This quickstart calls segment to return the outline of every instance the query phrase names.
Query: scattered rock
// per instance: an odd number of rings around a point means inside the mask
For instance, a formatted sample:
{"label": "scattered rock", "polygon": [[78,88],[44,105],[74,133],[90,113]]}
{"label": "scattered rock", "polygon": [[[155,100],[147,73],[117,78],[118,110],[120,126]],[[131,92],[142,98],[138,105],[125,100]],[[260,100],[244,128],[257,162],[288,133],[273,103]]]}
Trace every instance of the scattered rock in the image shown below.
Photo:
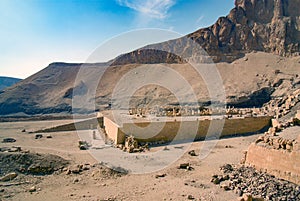
{"label": "scattered rock", "polygon": [[192,156],[197,156],[194,150],[192,150],[187,153]]}
{"label": "scattered rock", "polygon": [[188,200],[194,200],[195,199],[193,195],[188,195],[187,199],[188,197]]}
{"label": "scattered rock", "polygon": [[36,191],[36,187],[34,186],[31,187],[31,189],[30,187],[28,191],[31,192],[35,192]]}
{"label": "scattered rock", "polygon": [[79,148],[81,150],[87,150],[88,148],[84,145],[80,145]]}
{"label": "scattered rock", "polygon": [[86,170],[85,171],[90,169],[89,165],[88,164],[84,164],[82,168],[82,170]]}
{"label": "scattered rock", "polygon": [[165,174],[158,174],[154,177],[157,178],[161,178],[166,176],[168,174],[163,173]]}
{"label": "scattered rock", "polygon": [[75,174],[79,174],[81,171],[82,170],[78,167],[72,167],[74,168],[70,169],[71,173]]}
{"label": "scattered rock", "polygon": [[178,169],[184,169],[189,170],[193,170],[193,169],[190,164],[191,163],[183,163],[179,165]]}
{"label": "scattered rock", "polygon": [[170,150],[166,145],[163,150],[166,151]]}
{"label": "scattered rock", "polygon": [[43,135],[41,134],[36,134],[35,137],[35,139],[39,139],[43,137]]}
{"label": "scattered rock", "polygon": [[89,145],[88,144],[86,141],[81,141],[77,142],[79,143],[79,149],[82,150],[88,150]]}
{"label": "scattered rock", "polygon": [[215,184],[220,184],[220,182],[221,182],[219,178],[212,178],[211,182]]}
{"label": "scattered rock", "polygon": [[22,152],[22,151],[21,147],[15,146],[14,146],[10,148],[8,147],[4,147],[0,148],[0,152]]}
{"label": "scattered rock", "polygon": [[227,173],[233,171],[233,168],[231,164],[226,164],[222,166],[221,165],[220,170],[221,170],[225,173]]}
{"label": "scattered rock", "polygon": [[72,173],[70,169],[69,169],[66,171],[66,175],[68,175]]}
{"label": "scattered rock", "polygon": [[12,143],[16,142],[16,139],[12,138],[4,138],[2,141],[2,143]]}
{"label": "scattered rock", "polygon": [[18,174],[14,172],[10,173],[9,173],[0,178],[0,181],[4,182],[13,180],[15,178],[19,175]]}
{"label": "scattered rock", "polygon": [[224,182],[219,186],[222,188],[226,191],[232,190],[231,189],[230,187],[231,183],[231,182],[224,183]]}

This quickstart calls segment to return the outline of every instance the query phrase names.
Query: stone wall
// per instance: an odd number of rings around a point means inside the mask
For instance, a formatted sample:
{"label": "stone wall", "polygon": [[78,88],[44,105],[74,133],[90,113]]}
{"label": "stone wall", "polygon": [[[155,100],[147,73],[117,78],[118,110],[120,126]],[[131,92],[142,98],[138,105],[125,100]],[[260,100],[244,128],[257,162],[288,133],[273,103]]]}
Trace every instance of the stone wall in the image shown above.
{"label": "stone wall", "polygon": [[[132,135],[140,142],[156,142],[160,141],[165,142],[176,140],[181,141],[179,140],[194,139],[199,140],[205,138],[211,122],[212,120],[185,121],[151,122],[151,124],[148,122],[128,123],[124,123],[122,127],[119,126],[107,117],[104,117],[104,124],[108,137],[115,141],[116,144],[123,143],[125,139],[125,135]],[[270,117],[253,117],[251,118],[225,119],[223,130],[216,128],[217,126],[222,125],[222,120],[214,120],[216,126],[215,128],[210,128],[217,138],[221,130],[221,137],[229,136],[233,135],[244,134],[256,133],[270,125]]]}
{"label": "stone wall", "polygon": [[125,134],[120,130],[120,126],[119,126],[114,122],[108,118],[106,117],[104,117],[103,120],[104,123],[102,124],[104,125],[103,128],[104,128],[108,138],[112,139],[116,144],[119,144],[124,142],[125,140]]}
{"label": "stone wall", "polygon": [[257,169],[261,170],[266,171],[270,174],[272,174],[277,177],[288,180],[297,184],[300,185],[300,150],[296,149],[291,152],[284,150],[280,150],[272,149],[265,147],[257,145],[254,143],[249,147],[246,159],[246,164],[253,166]]}

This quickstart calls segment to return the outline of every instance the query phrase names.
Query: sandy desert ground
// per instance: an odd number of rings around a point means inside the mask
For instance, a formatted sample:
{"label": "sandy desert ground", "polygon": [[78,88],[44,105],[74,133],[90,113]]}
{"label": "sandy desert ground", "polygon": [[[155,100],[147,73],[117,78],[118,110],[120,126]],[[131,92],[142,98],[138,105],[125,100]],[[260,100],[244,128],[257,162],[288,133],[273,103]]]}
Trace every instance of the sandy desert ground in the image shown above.
{"label": "sandy desert ground", "polygon": [[[70,166],[83,164],[88,164],[86,170],[78,174],[68,174],[64,171],[59,171],[47,176],[20,175],[15,179],[26,180],[27,183],[15,186],[5,187],[3,182],[0,183],[0,198],[3,200],[26,200],[30,201],[39,200],[187,200],[193,198],[196,200],[236,200],[238,196],[233,191],[225,191],[218,186],[211,183],[211,177],[214,173],[218,173],[220,166],[226,163],[238,164],[243,156],[243,152],[259,135],[246,136],[223,139],[219,140],[217,144],[210,154],[205,159],[201,160],[196,156],[192,156],[186,153],[177,161],[165,168],[156,172],[141,174],[120,174],[102,167],[86,150],[79,150],[78,145],[79,136],[89,135],[90,130],[77,132],[63,132],[51,133],[52,138],[47,138],[35,139],[35,134],[27,134],[31,131],[70,122],[71,120],[57,120],[55,121],[18,122],[0,123],[1,140],[6,137],[12,137],[18,140],[14,143],[0,143],[0,147],[19,146],[24,150],[28,150],[32,153],[41,153],[54,154],[70,161]],[[196,154],[199,154],[200,149],[204,142],[193,142],[189,150],[195,150]],[[194,170],[189,171],[176,168],[182,163],[186,163],[190,163]],[[36,192],[28,192],[33,186],[36,188]],[[153,148],[150,152],[154,152],[162,148]],[[25,128],[27,132],[20,132]],[[173,148],[169,146],[169,151]]]}

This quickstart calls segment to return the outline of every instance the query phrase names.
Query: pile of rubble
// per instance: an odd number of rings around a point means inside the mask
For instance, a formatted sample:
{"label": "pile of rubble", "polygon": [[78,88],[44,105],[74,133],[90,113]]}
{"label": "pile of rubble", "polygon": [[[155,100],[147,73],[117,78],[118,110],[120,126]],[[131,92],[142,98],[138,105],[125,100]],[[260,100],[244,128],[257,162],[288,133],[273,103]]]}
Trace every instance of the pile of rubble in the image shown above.
{"label": "pile of rubble", "polygon": [[65,171],[67,175],[72,174],[70,173],[74,174],[78,174],[82,172],[90,169],[90,164],[86,163],[88,164],[84,164],[74,165],[67,168],[64,168],[63,171]]}
{"label": "pile of rubble", "polygon": [[293,139],[285,139],[280,136],[280,132],[287,128],[300,125],[300,111],[293,117],[287,120],[283,120],[279,121],[279,118],[283,117],[288,114],[291,110],[300,100],[300,88],[289,95],[284,97],[280,99],[276,99],[269,102],[268,105],[265,105],[266,109],[270,111],[273,111],[274,119],[272,119],[272,127],[270,127],[268,131],[264,133],[264,136],[260,136],[256,141],[256,144],[260,143],[271,148],[277,149],[281,149],[291,151],[297,146],[297,142]]}
{"label": "pile of rubble", "polygon": [[[104,163],[100,162],[101,163],[93,164],[93,165],[88,163],[82,164],[74,164],[68,167],[62,169],[62,173],[63,171],[66,175],[73,176],[71,175],[76,176],[82,175],[83,177],[85,174],[85,173],[93,177],[111,178],[115,177],[119,177],[124,175],[128,173],[129,172],[124,169],[119,169],[116,167],[108,168]],[[79,181],[76,181],[72,183],[76,183]]]}
{"label": "pile of rubble", "polygon": [[137,140],[131,135],[132,136],[127,136],[125,140],[125,144],[120,144],[116,145],[116,147],[124,151],[125,152],[131,153],[144,152],[145,150],[149,150],[149,147],[147,143],[146,143],[143,145],[139,144]]}
{"label": "pile of rubble", "polygon": [[48,154],[27,153],[17,152],[12,153],[10,152],[0,152],[0,162],[1,160],[0,167],[0,175],[7,173],[13,172],[24,173],[22,174],[41,175],[46,175],[51,174],[63,168],[70,163],[66,160],[56,155]]}
{"label": "pile of rubble", "polygon": [[291,140],[292,139],[285,139],[281,137],[262,136],[261,136],[256,140],[256,144],[260,143],[264,143],[266,146],[271,147],[278,150],[279,149],[287,150],[288,151],[292,151],[297,145],[297,143],[295,139]]}
{"label": "pile of rubble", "polygon": [[296,90],[290,94],[285,96],[284,97],[271,100],[271,101],[264,105],[265,110],[268,111],[268,112],[270,116],[274,116],[277,119],[282,117],[286,115],[290,112],[292,107],[293,107],[298,103],[300,102],[300,89],[298,89]]}
{"label": "pile of rubble", "polygon": [[249,197],[255,197],[257,198],[252,200],[278,201],[276,200],[285,201],[293,201],[300,200],[300,186],[290,182],[280,179],[278,179],[273,176],[266,173],[260,172],[251,167],[241,166],[235,166],[227,164],[220,168],[223,174],[217,175],[213,175],[211,180],[214,184],[218,185],[226,191],[232,190],[233,191],[240,196],[246,195]]}
{"label": "pile of rubble", "polygon": [[257,144],[263,145],[268,147],[270,148],[288,150],[286,151],[291,151],[295,149],[295,146],[297,151],[298,147],[298,145],[296,139],[284,139],[286,138],[280,136],[280,132],[287,128],[298,125],[299,120],[296,115],[295,117],[288,121],[280,123],[277,119],[272,119],[272,127],[270,127],[268,131],[264,133],[264,136],[260,136],[255,142]]}

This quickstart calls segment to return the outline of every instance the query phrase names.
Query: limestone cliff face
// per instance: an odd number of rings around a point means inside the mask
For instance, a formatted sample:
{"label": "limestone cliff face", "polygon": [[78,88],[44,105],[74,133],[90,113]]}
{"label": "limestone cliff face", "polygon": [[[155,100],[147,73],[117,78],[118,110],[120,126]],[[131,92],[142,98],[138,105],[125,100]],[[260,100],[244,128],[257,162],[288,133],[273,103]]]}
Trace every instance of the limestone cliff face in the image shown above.
{"label": "limestone cliff face", "polygon": [[148,46],[137,51],[122,55],[115,60],[112,64],[141,63],[177,63],[183,61],[176,57],[166,53],[160,54],[156,51],[148,49],[162,49],[167,52],[175,52],[185,56],[186,47],[190,46],[190,39],[197,42],[211,57],[215,63],[220,61],[231,62],[242,57],[247,53],[254,51],[261,51],[276,54],[282,56],[292,56],[299,55],[300,49],[300,0],[235,0],[235,6],[226,17],[220,17],[215,24],[207,28],[200,29],[184,37],[158,44]]}

